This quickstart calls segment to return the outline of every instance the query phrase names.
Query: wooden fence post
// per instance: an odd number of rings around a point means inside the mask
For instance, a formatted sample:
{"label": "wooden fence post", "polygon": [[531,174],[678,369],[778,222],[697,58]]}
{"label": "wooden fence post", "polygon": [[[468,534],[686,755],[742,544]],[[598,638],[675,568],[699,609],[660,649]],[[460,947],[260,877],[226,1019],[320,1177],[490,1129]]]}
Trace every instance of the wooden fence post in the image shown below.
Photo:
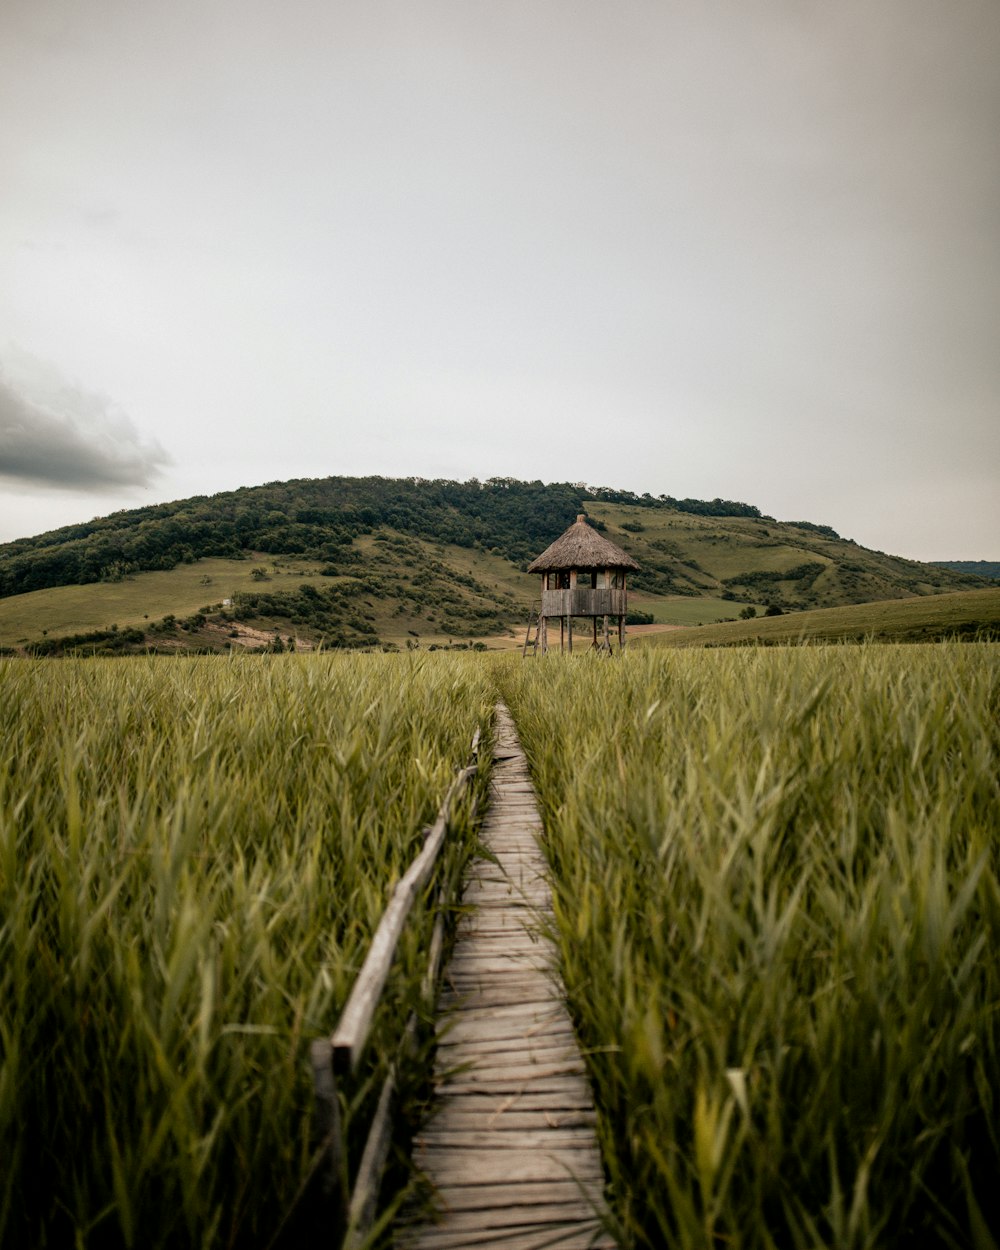
{"label": "wooden fence post", "polygon": [[313,1138],[322,1156],[317,1172],[317,1197],[328,1225],[330,1247],[340,1246],[346,1229],[348,1200],[345,1145],[332,1059],[332,1047],[328,1037],[311,1042],[310,1057],[314,1081]]}

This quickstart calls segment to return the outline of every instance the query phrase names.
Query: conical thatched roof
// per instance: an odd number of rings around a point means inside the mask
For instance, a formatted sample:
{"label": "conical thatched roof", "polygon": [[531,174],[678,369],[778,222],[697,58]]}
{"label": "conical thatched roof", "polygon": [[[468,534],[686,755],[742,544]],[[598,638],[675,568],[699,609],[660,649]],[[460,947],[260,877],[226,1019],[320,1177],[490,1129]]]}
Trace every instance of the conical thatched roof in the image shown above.
{"label": "conical thatched roof", "polygon": [[565,532],[528,566],[528,572],[545,572],[575,569],[581,570],[620,569],[636,570],[640,567],[634,559],[591,527],[582,513]]}

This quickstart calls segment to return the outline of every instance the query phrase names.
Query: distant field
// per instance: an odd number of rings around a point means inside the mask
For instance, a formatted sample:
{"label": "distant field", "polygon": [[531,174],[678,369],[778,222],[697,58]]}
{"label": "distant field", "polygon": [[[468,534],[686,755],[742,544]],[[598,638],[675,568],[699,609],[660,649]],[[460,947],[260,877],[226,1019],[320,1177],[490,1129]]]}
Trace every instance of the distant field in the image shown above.
{"label": "distant field", "polygon": [[901,641],[925,641],[954,636],[974,636],[979,630],[1000,636],[1000,589],[987,589],[790,613],[777,617],[736,621],[651,636],[644,645],[682,647],[755,643],[774,644],[813,641],[861,640],[865,638]]}
{"label": "distant field", "polygon": [[[139,573],[117,581],[55,587],[0,599],[0,646],[17,647],[32,642],[110,628],[147,627],[171,613],[180,620],[241,593],[285,594],[307,584],[322,590],[346,579],[322,577],[320,561],[257,553],[246,560],[206,558],[165,571]],[[491,650],[521,645],[529,610],[538,599],[538,578],[521,572],[494,552],[409,539],[404,552],[368,536],[356,543],[366,563],[356,576],[374,575],[382,580],[381,594],[359,587],[353,603],[366,614],[379,641],[398,645],[446,646],[471,640],[467,623],[449,622],[435,593],[426,594],[421,602],[405,599],[415,577],[426,564],[438,561],[459,578],[474,579],[480,590],[473,591],[467,582],[459,581],[455,590],[464,603],[474,605],[488,595],[507,606],[512,632],[493,632],[484,640]],[[711,597],[635,595],[635,608],[652,613],[657,623],[696,624],[734,615],[742,605]],[[279,631],[307,639],[318,637],[318,632],[262,611],[252,622],[257,631]],[[179,642],[189,645],[204,644],[209,638],[187,634]],[[258,640],[250,630],[240,641],[252,646]],[[267,570],[264,580],[251,575],[255,567]]]}
{"label": "distant field", "polygon": [[[120,581],[56,587],[0,599],[0,645],[12,646],[39,639],[45,633],[55,636],[108,628],[111,624],[141,626],[171,613],[179,617],[192,614],[208,605],[218,603],[238,592],[263,588],[288,590],[315,576],[320,566],[317,561],[263,555],[243,560],[207,558],[169,570],[140,573]],[[269,581],[257,582],[250,571],[257,566],[267,568]]]}
{"label": "distant field", "polygon": [[[206,558],[168,570],[133,574],[121,580],[54,587],[0,599],[0,646],[11,647],[113,627],[146,629],[169,614],[181,620],[239,594],[286,597],[307,585],[324,595],[338,584],[350,585],[342,616],[362,615],[374,631],[371,641],[448,645],[493,631],[479,627],[483,608],[490,625],[510,623],[520,627],[537,592],[537,578],[526,576],[495,552],[405,538],[387,530],[379,536],[364,536],[355,545],[363,560],[342,566],[340,577],[321,576],[322,561],[254,552],[245,560]],[[256,629],[316,641],[329,630],[262,609],[239,615]],[[227,638],[217,625],[213,628],[184,634],[177,645],[200,646]],[[255,567],[267,570],[263,579],[252,576]],[[436,570],[433,583],[426,582],[428,568]],[[250,632],[244,640],[251,646],[257,641]]]}
{"label": "distant field", "polygon": [[[629,594],[629,604],[634,610],[653,614],[655,624],[663,624],[693,626],[713,623],[722,618],[735,618],[746,605],[712,596],[694,597],[677,595],[655,596],[637,593]],[[755,605],[762,611],[763,606]]]}

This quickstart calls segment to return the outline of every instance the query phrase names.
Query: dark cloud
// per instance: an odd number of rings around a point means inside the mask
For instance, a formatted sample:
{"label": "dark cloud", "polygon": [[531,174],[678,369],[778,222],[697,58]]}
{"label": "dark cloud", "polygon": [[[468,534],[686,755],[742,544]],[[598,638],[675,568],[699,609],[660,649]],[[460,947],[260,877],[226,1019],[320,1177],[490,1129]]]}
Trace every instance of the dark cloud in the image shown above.
{"label": "dark cloud", "polygon": [[11,380],[0,373],[0,477],[65,489],[96,490],[112,486],[145,486],[170,459],[158,444],[143,441],[131,421],[100,397],[64,385],[51,397],[55,402],[41,403],[21,391]]}

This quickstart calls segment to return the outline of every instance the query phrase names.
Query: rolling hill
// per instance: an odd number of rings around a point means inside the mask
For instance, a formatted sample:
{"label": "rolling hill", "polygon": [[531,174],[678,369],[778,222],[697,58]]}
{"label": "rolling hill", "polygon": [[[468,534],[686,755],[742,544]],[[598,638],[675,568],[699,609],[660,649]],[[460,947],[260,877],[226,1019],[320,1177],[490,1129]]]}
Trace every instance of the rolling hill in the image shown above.
{"label": "rolling hill", "polygon": [[953,639],[1000,642],[1000,587],[985,589],[808,610],[774,617],[731,621],[659,634],[643,640],[644,645],[689,646],[793,645],[805,642],[858,642],[862,641],[927,642]]}
{"label": "rolling hill", "polygon": [[939,594],[989,585],[977,576],[867,550],[814,522],[778,522],[747,503],[657,497],[604,488],[500,479],[464,482],[374,478],[325,478],[276,483],[132,510],[0,546],[0,647],[51,655],[68,650],[223,650],[230,647],[325,646],[474,646],[523,628],[538,587],[524,567],[581,512],[643,566],[633,582],[635,610],[658,623],[699,624],[737,615],[747,605],[787,612]]}

